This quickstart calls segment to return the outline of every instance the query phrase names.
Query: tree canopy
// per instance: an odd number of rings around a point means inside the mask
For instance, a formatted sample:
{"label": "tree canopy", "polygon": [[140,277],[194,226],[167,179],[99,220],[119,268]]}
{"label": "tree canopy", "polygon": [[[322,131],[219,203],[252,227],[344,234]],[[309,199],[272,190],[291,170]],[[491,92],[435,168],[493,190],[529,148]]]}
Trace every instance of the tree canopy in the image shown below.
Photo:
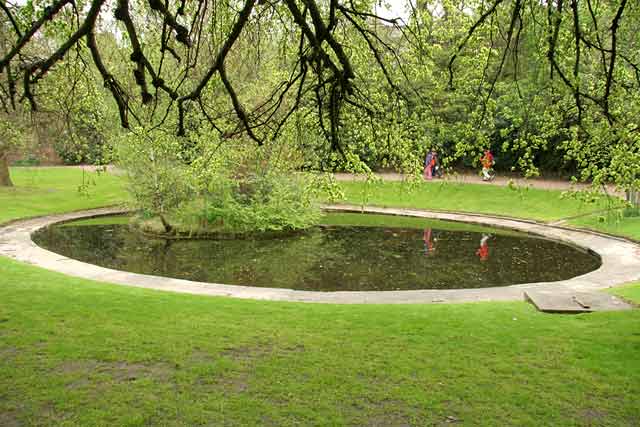
{"label": "tree canopy", "polygon": [[[452,161],[473,157],[484,147],[498,148],[509,166],[535,174],[541,160],[556,169],[568,167],[585,179],[619,182],[624,187],[638,186],[639,124],[640,57],[636,29],[640,27],[640,8],[635,2],[599,0],[424,0],[406,3],[410,13],[406,20],[379,17],[371,0],[183,0],[175,2],[153,0],[29,1],[23,4],[1,1],[2,13],[2,49],[0,53],[0,101],[7,117],[24,105],[34,112],[47,100],[43,82],[54,77],[62,67],[80,64],[101,80],[115,106],[120,124],[125,128],[161,128],[180,137],[193,133],[214,132],[222,141],[245,136],[259,144],[296,134],[306,156],[323,168],[336,151],[349,162],[416,170],[426,146],[436,146]],[[70,93],[79,87],[71,81],[67,86]]]}

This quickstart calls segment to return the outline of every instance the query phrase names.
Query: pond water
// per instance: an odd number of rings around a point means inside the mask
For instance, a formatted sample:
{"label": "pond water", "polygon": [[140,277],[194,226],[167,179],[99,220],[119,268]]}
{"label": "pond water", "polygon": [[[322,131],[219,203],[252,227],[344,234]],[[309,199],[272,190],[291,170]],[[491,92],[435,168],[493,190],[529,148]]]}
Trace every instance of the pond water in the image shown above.
{"label": "pond water", "polygon": [[[147,237],[131,229],[122,217],[56,225],[40,230],[32,238],[40,246],[65,256],[101,266],[125,271],[217,283],[322,291],[354,291],[475,288],[563,280],[595,270],[600,264],[599,258],[565,244],[519,233],[451,222],[353,214],[329,214],[325,218],[326,225],[307,232],[281,238],[222,240],[169,240]],[[355,226],[359,222],[367,226]]]}

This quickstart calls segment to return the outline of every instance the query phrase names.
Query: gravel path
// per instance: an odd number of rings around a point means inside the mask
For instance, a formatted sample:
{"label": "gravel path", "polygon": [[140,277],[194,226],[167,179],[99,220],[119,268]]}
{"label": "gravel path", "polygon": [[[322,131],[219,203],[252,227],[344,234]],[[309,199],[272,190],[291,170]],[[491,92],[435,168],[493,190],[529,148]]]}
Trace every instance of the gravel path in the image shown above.
{"label": "gravel path", "polygon": [[[442,179],[447,182],[489,185],[507,186],[511,181],[519,186],[526,186],[539,189],[567,191],[568,190],[585,190],[590,188],[590,184],[584,183],[572,183],[571,181],[559,179],[539,178],[527,179],[515,176],[496,176],[494,180],[490,182],[483,181],[479,174],[466,172],[460,173],[456,173],[445,175]],[[335,173],[334,175],[338,181],[363,181],[367,176],[347,173]],[[385,181],[401,181],[406,177],[403,174],[391,172],[376,173],[376,175]],[[608,194],[620,197],[625,197],[624,193],[618,189],[613,185],[608,185],[605,187]],[[81,165],[79,166],[52,166],[58,167],[81,168],[88,171],[94,171],[99,168],[105,168],[105,166]],[[123,171],[112,165],[106,166],[108,172],[115,175],[123,175]],[[435,183],[439,179],[434,179]]]}

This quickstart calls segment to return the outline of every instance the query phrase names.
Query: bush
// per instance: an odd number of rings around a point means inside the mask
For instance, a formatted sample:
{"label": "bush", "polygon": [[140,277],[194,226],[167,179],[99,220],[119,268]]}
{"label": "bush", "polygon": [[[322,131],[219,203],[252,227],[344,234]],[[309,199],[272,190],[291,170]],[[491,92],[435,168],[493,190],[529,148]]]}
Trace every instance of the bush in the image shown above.
{"label": "bush", "polygon": [[638,206],[631,206],[633,207],[628,207],[624,209],[623,213],[623,217],[640,217],[640,207]]}
{"label": "bush", "polygon": [[102,135],[96,134],[90,134],[81,136],[75,135],[68,135],[54,142],[53,147],[58,155],[66,165],[89,164],[104,164],[103,160],[105,148],[105,141]]}
{"label": "bush", "polygon": [[205,197],[205,206],[201,217],[209,224],[216,224],[223,228],[241,232],[256,231],[278,231],[302,229],[318,221],[320,212],[313,204],[310,195],[304,193],[309,191],[310,184],[301,175],[297,176],[286,175],[279,172],[272,172],[262,175],[255,175],[239,181],[228,180],[217,187],[219,191],[209,191]]}
{"label": "bush", "polygon": [[160,132],[149,132],[139,129],[120,140],[117,145],[118,164],[127,172],[129,179],[129,189],[137,206],[145,217],[159,216],[167,233],[176,227],[178,231],[201,232],[222,231],[226,232],[281,231],[302,229],[316,223],[320,217],[320,210],[313,202],[315,196],[314,183],[310,177],[294,172],[299,156],[283,144],[274,143],[268,147],[260,147],[241,141],[221,141],[214,135],[205,134],[186,139]]}
{"label": "bush", "polygon": [[202,208],[196,212],[197,219],[190,221],[235,232],[296,230],[308,227],[317,222],[320,216],[319,208],[313,202],[315,194],[313,181],[309,176],[294,172],[296,167],[300,165],[302,157],[283,142],[273,143],[267,147],[256,147],[252,144],[240,141],[230,142],[222,148],[217,148],[214,154],[209,153],[212,147],[219,147],[218,143],[208,137],[197,145],[202,153],[191,165],[193,173],[197,176],[200,197],[202,198]]}
{"label": "bush", "polygon": [[133,198],[135,206],[148,216],[157,215],[162,221],[166,231],[170,231],[172,227],[168,223],[167,216],[182,204],[194,197],[194,190],[191,184],[187,167],[180,159],[180,139],[168,134],[160,132],[148,132],[142,129],[137,130],[124,136],[118,143],[116,147],[116,157],[118,165],[126,171],[128,178],[128,189]]}

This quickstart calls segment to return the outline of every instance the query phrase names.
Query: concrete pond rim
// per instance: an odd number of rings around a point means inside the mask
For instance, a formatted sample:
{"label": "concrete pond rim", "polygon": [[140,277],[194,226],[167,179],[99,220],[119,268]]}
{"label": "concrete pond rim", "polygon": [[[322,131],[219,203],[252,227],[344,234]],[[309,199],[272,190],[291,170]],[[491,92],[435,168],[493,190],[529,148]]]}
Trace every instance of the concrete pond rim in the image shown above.
{"label": "concrete pond rim", "polygon": [[439,290],[432,289],[393,291],[341,291],[327,292],[244,286],[200,282],[121,271],[102,267],[65,257],[37,246],[31,239],[31,233],[49,225],[81,219],[128,213],[125,209],[112,207],[52,215],[15,221],[0,227],[0,255],[71,276],[113,284],[189,294],[230,297],[261,300],[345,304],[413,304],[489,301],[524,301],[526,292],[536,292],[564,294],[568,292],[589,293],[634,281],[640,280],[640,244],[622,239],[593,232],[543,224],[532,221],[490,216],[482,214],[444,212],[413,209],[347,205],[322,205],[326,212],[354,212],[400,216],[461,222],[512,230],[565,243],[599,256],[601,260],[601,266],[593,271],[564,281],[519,284],[501,287]]}

